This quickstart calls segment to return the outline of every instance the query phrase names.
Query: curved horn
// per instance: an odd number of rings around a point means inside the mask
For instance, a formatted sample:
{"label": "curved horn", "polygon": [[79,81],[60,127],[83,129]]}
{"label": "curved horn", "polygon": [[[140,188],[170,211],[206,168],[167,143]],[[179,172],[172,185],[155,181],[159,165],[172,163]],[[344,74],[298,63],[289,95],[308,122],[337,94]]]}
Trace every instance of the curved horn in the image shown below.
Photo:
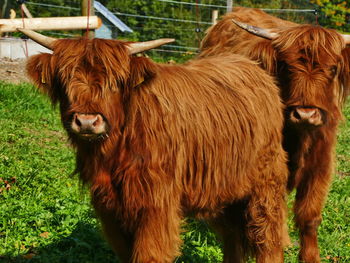
{"label": "curved horn", "polygon": [[265,29],[247,24],[232,19],[233,23],[245,30],[257,36],[272,40],[273,39],[277,37],[279,35],[276,33],[274,33],[267,29]]}
{"label": "curved horn", "polygon": [[34,31],[27,29],[21,28],[17,28],[17,30],[24,34],[36,42],[45,47],[51,50],[53,49],[53,44],[57,39],[45,36]]}
{"label": "curved horn", "polygon": [[130,54],[134,54],[149,50],[165,44],[170,43],[175,41],[175,39],[165,38],[167,39],[160,39],[143,42],[137,42],[128,44],[129,48],[129,52]]}
{"label": "curved horn", "polygon": [[345,42],[345,44],[350,44],[350,35],[341,34]]}

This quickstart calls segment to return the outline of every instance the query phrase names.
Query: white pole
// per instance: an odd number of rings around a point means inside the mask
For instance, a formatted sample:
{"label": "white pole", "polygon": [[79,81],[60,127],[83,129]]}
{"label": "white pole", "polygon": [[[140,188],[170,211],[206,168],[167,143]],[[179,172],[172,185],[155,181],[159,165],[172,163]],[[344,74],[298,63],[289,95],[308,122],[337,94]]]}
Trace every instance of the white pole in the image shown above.
{"label": "white pole", "polygon": [[213,10],[212,13],[212,23],[214,26],[217,22],[218,16],[218,12],[220,11],[216,10]]}
{"label": "white pole", "polygon": [[232,10],[233,0],[227,0],[227,12],[231,12]]}

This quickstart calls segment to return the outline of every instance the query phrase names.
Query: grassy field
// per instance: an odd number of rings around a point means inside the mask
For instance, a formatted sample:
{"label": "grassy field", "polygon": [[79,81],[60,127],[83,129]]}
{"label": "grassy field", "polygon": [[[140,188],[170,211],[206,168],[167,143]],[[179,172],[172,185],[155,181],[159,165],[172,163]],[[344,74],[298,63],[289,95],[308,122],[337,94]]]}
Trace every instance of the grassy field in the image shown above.
{"label": "grassy field", "polygon": [[[67,143],[65,133],[61,127],[58,111],[52,108],[48,100],[28,84],[12,85],[0,82],[0,262],[87,263],[116,262],[115,257],[101,236],[98,223],[90,206],[88,192],[79,183],[76,177],[71,175],[74,169],[74,154]],[[350,116],[350,104],[344,109],[345,119],[339,133],[337,152],[337,170],[327,203],[323,213],[323,222],[320,228],[320,245],[323,262],[350,262],[350,122],[346,121]],[[183,236],[185,242],[183,248],[184,255],[176,261],[193,263],[218,262],[222,259],[221,249],[212,233],[208,231],[206,225],[190,221]],[[290,215],[290,231],[293,244],[285,253],[285,262],[290,263],[297,262],[297,253],[298,249],[297,234],[293,228],[292,218]]]}

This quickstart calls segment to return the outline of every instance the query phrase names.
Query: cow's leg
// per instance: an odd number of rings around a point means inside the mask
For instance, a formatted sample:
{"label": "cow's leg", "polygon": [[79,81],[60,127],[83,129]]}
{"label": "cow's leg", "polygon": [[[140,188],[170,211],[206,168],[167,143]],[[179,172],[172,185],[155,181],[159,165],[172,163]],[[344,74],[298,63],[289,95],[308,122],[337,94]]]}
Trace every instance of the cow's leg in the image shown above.
{"label": "cow's leg", "polygon": [[248,215],[249,219],[248,224],[248,235],[254,249],[257,263],[282,263],[284,260],[283,250],[288,240],[287,228],[285,224],[285,213],[284,204],[285,200],[282,198],[276,198],[276,204],[269,203],[263,204],[264,203],[252,204],[253,207]]}
{"label": "cow's leg", "polygon": [[242,240],[241,232],[238,228],[236,229],[232,229],[223,235],[223,245],[224,257],[223,262],[226,263],[241,263],[245,262],[246,257],[244,252],[244,248],[242,246],[243,241]]}
{"label": "cow's leg", "polygon": [[112,205],[115,201],[115,197],[111,186],[108,174],[101,172],[96,180],[96,184],[91,187],[92,201],[96,213],[101,222],[103,233],[109,244],[120,260],[124,263],[129,263],[131,259],[132,255],[132,237],[131,233],[126,232],[122,226],[122,222],[117,218],[117,213],[113,205]]}
{"label": "cow's leg", "polygon": [[248,227],[247,231],[248,237],[255,251],[257,263],[279,263],[283,262],[283,251],[284,247],[289,241],[286,220],[286,194],[287,168],[282,164],[285,162],[277,162],[277,166],[275,170],[269,171],[269,167],[273,167],[274,163],[268,163],[264,167],[266,171],[262,169],[262,173],[257,177],[256,186],[252,189],[252,193],[247,206],[247,213]]}
{"label": "cow's leg", "polygon": [[296,226],[299,228],[300,242],[300,250],[299,257],[300,261],[307,263],[320,263],[320,258],[317,237],[317,230],[322,220],[321,215],[322,210],[327,195],[331,177],[330,173],[319,174],[315,171],[310,171],[310,173],[304,173],[302,179],[297,188],[296,198],[294,208]]}
{"label": "cow's leg", "polygon": [[[253,215],[253,216],[248,224],[248,234],[254,248],[257,263],[280,263],[284,262],[283,250],[285,246],[289,240],[287,232],[287,227],[285,226],[284,211],[277,211],[282,209],[284,199],[280,201],[280,207],[275,206],[274,211],[267,211],[271,208],[260,206],[253,209],[259,210],[258,214]],[[248,215],[252,217],[252,214]]]}
{"label": "cow's leg", "polygon": [[222,234],[223,246],[224,258],[223,263],[241,263],[245,262],[248,257],[248,253],[247,249],[248,245],[248,240],[247,240],[245,231],[246,229],[246,225],[244,219],[244,211],[240,212],[242,211],[237,210],[237,215],[231,215],[225,220],[229,219],[232,221],[224,226]]}
{"label": "cow's leg", "polygon": [[246,203],[238,203],[231,206],[225,210],[224,219],[222,225],[221,224],[222,230],[222,236],[224,252],[224,263],[242,263],[246,261],[248,257],[248,240],[246,236],[246,224],[245,215]]}
{"label": "cow's leg", "polygon": [[217,233],[223,244],[224,256],[223,263],[240,263],[244,262],[247,258],[248,254],[248,241],[246,237],[246,225],[245,214],[246,204],[247,203],[243,202],[233,204],[225,209],[223,214],[211,222],[211,225],[215,232]]}
{"label": "cow's leg", "polygon": [[124,263],[130,263],[132,256],[132,236],[122,229],[120,221],[116,218],[114,214],[108,211],[100,211],[96,210],[99,218],[101,222],[103,232],[106,239],[110,246],[116,254],[120,260]]}
{"label": "cow's leg", "polygon": [[315,143],[310,155],[305,160],[305,165],[299,181],[297,185],[296,197],[294,207],[295,219],[296,225],[299,229],[300,241],[299,261],[307,263],[320,263],[320,257],[317,239],[317,229],[322,220],[321,215],[322,210],[328,193],[328,189],[331,181],[332,163],[332,159],[333,153],[331,143],[326,144],[321,141]]}
{"label": "cow's leg", "polygon": [[134,241],[133,254],[131,263],[164,263],[171,262],[180,254],[179,251],[181,243],[180,234],[180,227],[181,219],[179,216],[176,205],[175,207],[161,208],[148,208],[142,211],[136,229]]}

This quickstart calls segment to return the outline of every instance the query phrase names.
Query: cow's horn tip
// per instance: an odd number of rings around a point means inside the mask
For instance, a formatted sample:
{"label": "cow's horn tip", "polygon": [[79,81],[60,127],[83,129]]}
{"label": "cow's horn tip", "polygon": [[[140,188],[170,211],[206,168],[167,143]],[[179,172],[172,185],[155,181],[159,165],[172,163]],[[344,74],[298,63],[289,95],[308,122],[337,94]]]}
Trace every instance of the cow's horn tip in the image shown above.
{"label": "cow's horn tip", "polygon": [[165,40],[163,41],[169,43],[177,41],[173,38],[166,38],[162,40]]}

